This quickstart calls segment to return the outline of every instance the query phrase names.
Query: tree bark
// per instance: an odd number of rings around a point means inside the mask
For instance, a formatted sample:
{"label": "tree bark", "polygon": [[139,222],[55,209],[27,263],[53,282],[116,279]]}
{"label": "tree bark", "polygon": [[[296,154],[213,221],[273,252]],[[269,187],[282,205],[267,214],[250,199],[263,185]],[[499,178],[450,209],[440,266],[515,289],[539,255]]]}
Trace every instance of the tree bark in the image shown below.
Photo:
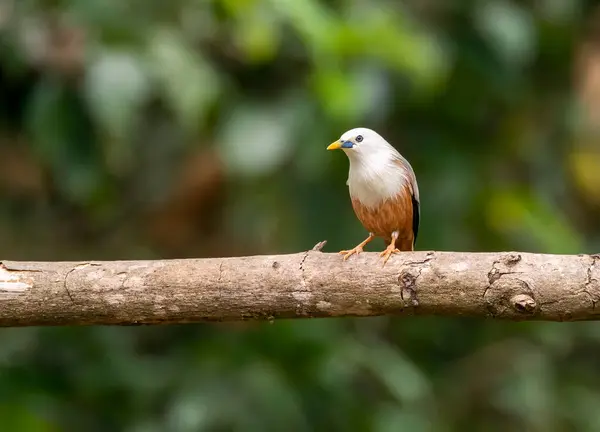
{"label": "tree bark", "polygon": [[212,321],[269,320],[284,318],[397,315],[432,315],[563,321],[596,319],[599,314],[595,307],[600,295],[600,266],[596,266],[599,255],[549,255],[514,252],[491,253],[425,252],[404,252],[393,256],[383,268],[378,253],[363,253],[344,262],[340,255],[312,250],[298,254],[225,258],[143,261],[83,262],[0,262],[0,326],[122,324],[158,324]]}

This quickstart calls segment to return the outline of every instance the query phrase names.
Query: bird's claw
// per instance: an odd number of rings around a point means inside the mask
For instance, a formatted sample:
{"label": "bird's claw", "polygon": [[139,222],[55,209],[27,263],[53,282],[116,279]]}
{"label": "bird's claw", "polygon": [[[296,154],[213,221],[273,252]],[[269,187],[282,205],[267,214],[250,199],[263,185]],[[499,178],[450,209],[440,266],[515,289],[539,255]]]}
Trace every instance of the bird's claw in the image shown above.
{"label": "bird's claw", "polygon": [[402,251],[392,246],[387,248],[382,252],[380,253],[380,257],[384,257],[382,267],[385,266],[386,262],[388,261],[392,254],[400,253]]}
{"label": "bird's claw", "polygon": [[351,256],[355,254],[357,255],[363,252],[363,248],[358,246],[350,250],[343,250],[338,253],[344,255],[343,260],[344,261],[345,261]]}

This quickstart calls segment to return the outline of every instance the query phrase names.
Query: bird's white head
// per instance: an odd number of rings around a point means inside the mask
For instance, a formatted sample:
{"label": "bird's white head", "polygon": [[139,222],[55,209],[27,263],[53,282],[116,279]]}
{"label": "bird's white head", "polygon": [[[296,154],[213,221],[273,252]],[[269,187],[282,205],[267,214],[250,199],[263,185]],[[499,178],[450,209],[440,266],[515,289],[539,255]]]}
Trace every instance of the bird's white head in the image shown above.
{"label": "bird's white head", "polygon": [[350,161],[351,172],[368,174],[371,171],[380,171],[396,160],[403,159],[399,152],[380,135],[373,130],[361,127],[352,129],[342,134],[338,141],[334,142],[327,147],[328,150],[342,149],[348,157]]}
{"label": "bird's white head", "polygon": [[340,149],[344,151],[351,161],[353,160],[379,158],[386,155],[392,156],[398,152],[381,136],[376,132],[370,129],[361,127],[352,129],[343,133],[339,139],[327,147],[328,150],[333,150]]}
{"label": "bird's white head", "polygon": [[367,128],[356,128],[343,133],[339,139],[328,146],[328,150],[342,149],[349,158],[350,166],[348,181],[351,195],[358,198],[365,205],[372,206],[385,199],[395,195],[404,186],[409,184],[414,185],[414,190],[417,190],[416,181],[412,168],[406,159],[402,157],[398,151],[381,136],[376,132]]}

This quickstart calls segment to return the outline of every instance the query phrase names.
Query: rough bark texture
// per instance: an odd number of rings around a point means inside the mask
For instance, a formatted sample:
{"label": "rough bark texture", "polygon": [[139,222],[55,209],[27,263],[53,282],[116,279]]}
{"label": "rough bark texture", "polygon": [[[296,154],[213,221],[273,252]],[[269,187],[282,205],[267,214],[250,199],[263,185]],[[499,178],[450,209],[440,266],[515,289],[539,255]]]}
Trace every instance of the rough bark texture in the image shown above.
{"label": "rough bark texture", "polygon": [[406,252],[393,256],[383,268],[378,253],[364,253],[343,263],[340,255],[311,250],[299,254],[187,260],[91,262],[0,262],[0,326],[120,324],[151,324],[305,317],[404,315],[416,314],[562,321],[596,319],[600,311],[595,308],[600,295],[600,266],[595,266],[599,257],[594,255],[546,255],[514,252],[494,253]]}

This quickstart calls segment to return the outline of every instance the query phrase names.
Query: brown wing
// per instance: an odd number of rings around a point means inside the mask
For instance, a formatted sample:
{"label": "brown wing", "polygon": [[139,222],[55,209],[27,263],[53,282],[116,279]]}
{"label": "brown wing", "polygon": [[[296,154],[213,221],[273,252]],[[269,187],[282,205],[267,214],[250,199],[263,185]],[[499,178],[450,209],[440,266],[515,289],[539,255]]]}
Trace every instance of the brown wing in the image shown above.
{"label": "brown wing", "polygon": [[413,248],[416,243],[420,222],[420,204],[419,191],[415,173],[411,165],[405,158],[398,154],[395,162],[403,171],[410,192],[411,200],[412,221],[413,241]]}

